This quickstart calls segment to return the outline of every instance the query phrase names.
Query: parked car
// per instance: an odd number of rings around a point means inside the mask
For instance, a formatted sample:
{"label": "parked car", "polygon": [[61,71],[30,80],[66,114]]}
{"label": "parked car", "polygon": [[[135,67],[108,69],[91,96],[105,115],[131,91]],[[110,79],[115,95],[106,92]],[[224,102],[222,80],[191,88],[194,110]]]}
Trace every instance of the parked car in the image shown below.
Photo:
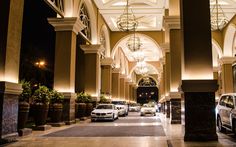
{"label": "parked car", "polygon": [[220,98],[216,108],[216,114],[217,122],[217,126],[220,132],[224,132],[226,129],[231,131],[235,133],[236,135],[236,110],[235,106],[236,100],[236,93],[230,93],[228,94],[223,94]]}
{"label": "parked car", "polygon": [[117,107],[119,112],[119,116],[127,116],[128,114],[128,106],[126,102],[127,101],[117,100],[116,101],[112,101],[112,105],[113,104]]}
{"label": "parked car", "polygon": [[143,116],[147,114],[154,114],[152,115],[156,116],[156,110],[155,105],[149,104],[143,104],[143,105],[141,109],[141,114],[139,115]]}
{"label": "parked car", "polygon": [[94,122],[92,121],[103,120],[110,120],[115,121],[113,120],[118,119],[118,111],[115,105],[113,104],[99,104],[91,113],[91,121]]}
{"label": "parked car", "polygon": [[141,108],[140,105],[141,104],[135,104],[137,103],[134,104],[130,104],[129,107],[129,111],[134,112],[139,112]]}

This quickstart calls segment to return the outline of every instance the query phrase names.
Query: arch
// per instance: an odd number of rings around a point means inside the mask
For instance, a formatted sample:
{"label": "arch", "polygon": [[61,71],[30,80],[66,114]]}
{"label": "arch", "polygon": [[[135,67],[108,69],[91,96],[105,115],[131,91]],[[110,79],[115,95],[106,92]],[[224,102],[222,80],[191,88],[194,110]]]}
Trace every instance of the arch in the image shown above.
{"label": "arch", "polygon": [[234,36],[236,32],[236,28],[235,24],[232,24],[231,22],[227,28],[224,39],[223,55],[223,56],[227,57],[231,57],[235,56],[233,54],[233,50]]}
{"label": "arch", "polygon": [[[156,86],[158,87],[159,83],[157,79],[154,77],[150,75],[147,75],[149,76],[145,76],[151,78],[156,82]],[[143,78],[144,77],[140,77],[137,81],[136,83],[138,86],[138,84]]]}
{"label": "arch", "polygon": [[106,25],[104,23],[102,27],[101,26],[100,35],[100,42],[101,40],[101,35],[103,32],[105,39],[105,47],[104,45],[105,49],[105,57],[110,57],[110,36],[109,31]]}
{"label": "arch", "polygon": [[222,49],[221,48],[218,43],[219,42],[216,42],[213,38],[212,40],[212,59],[213,67],[218,67],[218,63],[219,57],[220,59],[223,55]]}
{"label": "arch", "polygon": [[[141,39],[141,37],[143,37],[149,40],[155,44],[156,48],[157,48],[160,55],[159,54],[159,58],[162,58],[163,56],[163,54],[161,48],[157,42],[152,38],[149,36],[145,34],[140,33],[136,33],[138,37],[139,35]],[[121,38],[115,45],[112,50],[111,54],[111,58],[115,59],[114,58],[115,52],[117,51],[122,41],[130,37],[132,34],[128,34],[130,35],[127,35]]]}
{"label": "arch", "polygon": [[95,11],[93,5],[92,1],[90,0],[81,0],[80,5],[79,3],[79,8],[77,12],[77,17],[79,14],[81,6],[84,3],[85,4],[88,11],[89,16],[90,20],[91,32],[91,43],[93,44],[97,44],[98,40],[97,39],[97,23],[96,19],[97,20]]}

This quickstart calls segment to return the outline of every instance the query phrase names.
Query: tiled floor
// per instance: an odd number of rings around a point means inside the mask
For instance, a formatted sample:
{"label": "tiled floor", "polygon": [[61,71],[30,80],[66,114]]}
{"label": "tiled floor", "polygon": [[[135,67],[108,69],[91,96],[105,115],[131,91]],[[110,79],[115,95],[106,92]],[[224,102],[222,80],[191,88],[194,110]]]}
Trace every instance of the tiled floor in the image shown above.
{"label": "tiled floor", "polygon": [[[169,119],[166,119],[163,114],[158,114],[158,116],[154,118],[152,117],[141,117],[136,113],[130,113],[130,117],[121,117],[122,121],[108,122],[104,122],[90,123],[89,119],[88,121],[78,123],[70,126],[66,126],[58,128],[54,128],[45,132],[41,131],[34,131],[32,135],[26,137],[20,138],[18,142],[10,144],[6,146],[13,147],[199,147],[232,146],[236,146],[236,137],[230,133],[224,134],[218,133],[219,141],[209,142],[183,142],[184,130],[184,125],[169,125]],[[109,137],[44,137],[44,135],[49,134],[56,131],[76,126],[137,126],[141,127],[144,126],[158,126],[162,125],[164,129],[166,136],[143,136]],[[161,122],[157,121],[155,122],[147,119],[157,119],[160,118]],[[142,122],[141,120],[136,122],[132,121],[135,119],[141,119],[146,120]]]}

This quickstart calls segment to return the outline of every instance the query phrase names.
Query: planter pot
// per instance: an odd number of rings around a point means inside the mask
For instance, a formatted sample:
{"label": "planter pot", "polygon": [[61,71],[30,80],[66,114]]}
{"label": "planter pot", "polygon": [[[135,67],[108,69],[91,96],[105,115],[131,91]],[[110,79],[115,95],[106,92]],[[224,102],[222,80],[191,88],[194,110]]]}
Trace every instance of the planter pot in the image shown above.
{"label": "planter pot", "polygon": [[80,118],[85,117],[86,108],[86,104],[84,103],[77,103],[77,111],[76,109],[77,113],[77,118]]}
{"label": "planter pot", "polygon": [[18,130],[25,128],[25,125],[28,119],[29,112],[30,106],[28,102],[19,102],[18,118]]}
{"label": "planter pot", "polygon": [[61,122],[62,118],[63,106],[64,105],[60,103],[57,103],[50,105],[51,121],[51,122],[56,123]]}
{"label": "planter pot", "polygon": [[48,104],[39,103],[35,103],[34,105],[33,103],[34,113],[34,118],[35,124],[36,126],[45,125],[46,123],[47,118],[48,114],[49,106]]}
{"label": "planter pot", "polygon": [[92,111],[93,111],[93,104],[91,103],[86,103],[86,116],[90,116]]}

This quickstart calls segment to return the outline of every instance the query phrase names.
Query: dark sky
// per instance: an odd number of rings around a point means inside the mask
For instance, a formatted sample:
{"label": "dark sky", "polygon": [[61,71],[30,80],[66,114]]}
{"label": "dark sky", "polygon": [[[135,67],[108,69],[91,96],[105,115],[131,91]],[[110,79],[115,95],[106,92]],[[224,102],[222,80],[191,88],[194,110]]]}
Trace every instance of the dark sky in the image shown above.
{"label": "dark sky", "polygon": [[[20,79],[32,80],[32,79],[50,86],[53,82],[51,78],[53,74],[54,57],[55,43],[55,32],[52,26],[47,22],[47,18],[52,17],[56,17],[56,13],[42,0],[25,0],[24,12],[23,21],[22,35],[21,54],[20,77]],[[46,63],[46,68],[42,71],[38,71],[33,64],[39,60],[45,60],[47,64]],[[38,77],[39,72],[45,72],[39,76]],[[52,81],[47,81],[48,78]]]}

